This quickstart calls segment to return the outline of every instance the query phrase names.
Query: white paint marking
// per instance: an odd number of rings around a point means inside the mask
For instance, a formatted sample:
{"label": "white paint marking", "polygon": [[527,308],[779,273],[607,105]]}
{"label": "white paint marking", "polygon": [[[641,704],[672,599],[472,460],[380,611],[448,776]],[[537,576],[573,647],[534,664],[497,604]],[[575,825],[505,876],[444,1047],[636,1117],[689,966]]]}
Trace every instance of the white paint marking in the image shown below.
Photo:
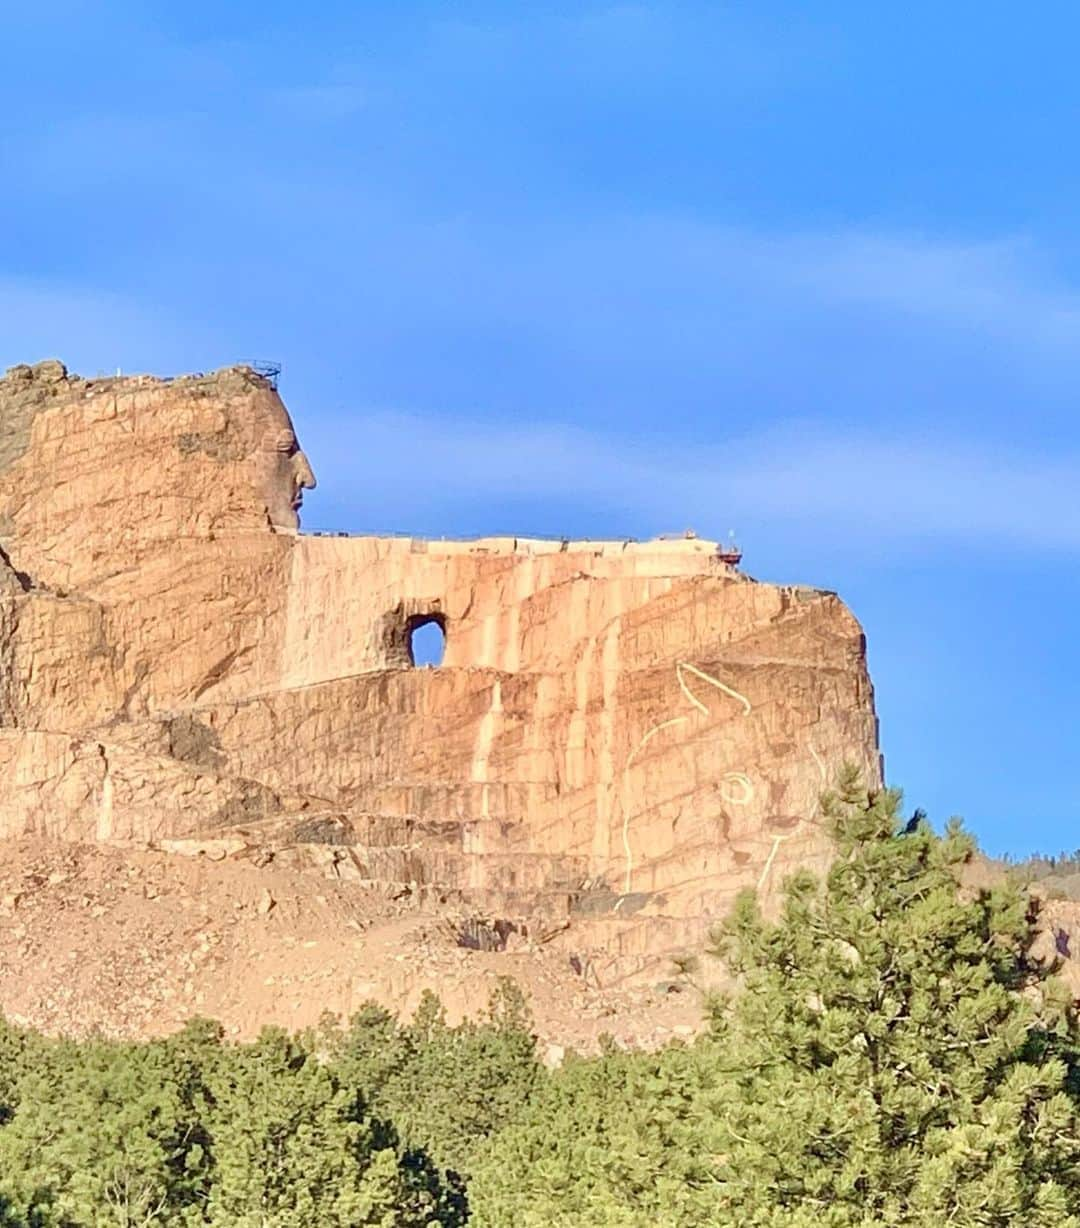
{"label": "white paint marking", "polygon": [[752,710],[752,705],[746,696],[702,670],[686,662],[678,662],[676,666],[677,677],[681,688],[684,694],[703,714],[708,715],[709,710],[689,689],[683,676],[683,670],[687,671],[718,689],[743,705],[745,715],[749,715]]}
{"label": "white paint marking", "polygon": [[767,879],[775,857],[780,845],[786,837],[774,837],[773,845],[758,881],[756,889],[760,893]]}
{"label": "white paint marking", "polygon": [[[752,801],[755,795],[754,786],[746,774],[739,772],[728,772],[720,779],[720,793],[726,803],[733,805],[747,805]],[[741,791],[741,796],[732,796],[732,786],[737,786]]]}
{"label": "white paint marking", "polygon": [[[772,848],[764,866],[757,885],[757,891],[761,891],[767,879],[780,844],[796,835],[802,826],[804,820],[800,820],[794,831],[790,832],[787,836],[780,836],[774,837]],[[808,743],[810,752],[818,768],[823,784],[828,784],[828,777],[826,765],[812,743]]]}
{"label": "white paint marking", "polygon": [[638,755],[653,737],[665,729],[689,721],[689,717],[683,716],[669,719],[656,725],[645,734],[627,760],[623,773],[624,794],[623,809],[622,840],[626,862],[624,892],[628,894],[631,888],[631,880],[633,867],[631,850],[629,840],[629,826],[631,814],[625,803],[625,795],[627,791],[627,778],[629,770]]}
{"label": "white paint marking", "polygon": [[[633,866],[629,838],[629,827],[632,816],[626,803],[626,796],[628,792],[627,774],[636,757],[653,737],[664,729],[687,722],[691,718],[684,716],[669,719],[658,724],[648,731],[628,758],[623,771],[623,812],[622,839],[626,863],[624,885],[626,894],[630,892]],[[676,675],[679,687],[685,697],[698,712],[707,717],[711,715],[710,709],[694,693],[688,685],[684,676],[685,671],[707,683],[741,704],[745,715],[751,714],[752,705],[746,696],[704,671],[685,661],[676,662]],[[730,804],[748,805],[754,795],[753,785],[744,773],[727,773],[721,782],[722,796],[725,785],[738,784],[743,790],[742,798],[724,797]]]}

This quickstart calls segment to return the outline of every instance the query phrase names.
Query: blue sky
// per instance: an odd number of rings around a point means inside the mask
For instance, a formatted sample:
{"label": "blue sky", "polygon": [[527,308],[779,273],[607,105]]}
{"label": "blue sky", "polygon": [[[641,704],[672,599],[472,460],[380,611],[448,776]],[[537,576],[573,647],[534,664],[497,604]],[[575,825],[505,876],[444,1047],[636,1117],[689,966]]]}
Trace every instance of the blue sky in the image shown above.
{"label": "blue sky", "polygon": [[960,812],[993,853],[1080,846],[1080,787],[1076,786],[1080,584],[1080,229],[1080,79],[1074,66],[1080,16],[1074,5],[797,3],[290,3],[41,0],[4,6],[0,70],[0,364],[58,356],[79,372],[205,370],[252,357],[284,362],[283,391],[321,483],[305,507],[308,526],[449,535],[495,532],[640,537],[691,526],[704,536],[738,529],[751,575],[838,589],[866,626],[889,776],[937,820]]}

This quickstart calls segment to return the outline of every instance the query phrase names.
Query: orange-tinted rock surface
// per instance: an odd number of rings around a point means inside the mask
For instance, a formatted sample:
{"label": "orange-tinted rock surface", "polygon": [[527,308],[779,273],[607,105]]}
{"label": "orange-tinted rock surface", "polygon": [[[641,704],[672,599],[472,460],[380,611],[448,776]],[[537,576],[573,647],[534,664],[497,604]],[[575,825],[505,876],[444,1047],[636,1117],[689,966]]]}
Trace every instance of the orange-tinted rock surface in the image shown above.
{"label": "orange-tinted rock surface", "polygon": [[[815,819],[818,795],[844,760],[859,763],[873,784],[880,779],[876,726],[861,629],[836,595],[754,582],[720,560],[715,544],[696,539],[639,543],[503,539],[457,542],[302,535],[296,510],[314,478],[274,386],[246,367],[168,381],[146,377],[82,380],[49,363],[10,370],[0,389],[0,835],[163,844],[223,839],[322,864],[330,874],[398,885],[418,896],[459,900],[539,926],[567,918],[609,952],[630,957],[671,949],[697,936],[742,885],[770,886],[794,863],[821,863],[829,850]],[[410,631],[432,619],[446,631],[445,657],[438,669],[412,666]]]}

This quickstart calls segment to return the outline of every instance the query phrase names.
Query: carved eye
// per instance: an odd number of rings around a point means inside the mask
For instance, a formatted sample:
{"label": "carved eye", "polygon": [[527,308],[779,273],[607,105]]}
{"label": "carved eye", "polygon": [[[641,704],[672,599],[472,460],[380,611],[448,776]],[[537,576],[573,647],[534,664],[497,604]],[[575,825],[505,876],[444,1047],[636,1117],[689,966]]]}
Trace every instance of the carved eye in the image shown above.
{"label": "carved eye", "polygon": [[285,454],[290,455],[297,451],[297,441],[295,435],[292,430],[284,429],[277,434],[273,439],[271,445],[271,449]]}

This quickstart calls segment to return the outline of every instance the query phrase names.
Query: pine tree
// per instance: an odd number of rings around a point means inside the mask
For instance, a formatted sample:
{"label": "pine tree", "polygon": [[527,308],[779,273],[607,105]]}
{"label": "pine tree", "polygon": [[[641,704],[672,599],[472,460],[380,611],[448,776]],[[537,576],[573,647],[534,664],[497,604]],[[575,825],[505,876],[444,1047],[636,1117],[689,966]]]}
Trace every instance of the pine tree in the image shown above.
{"label": "pine tree", "polygon": [[35,1045],[33,1063],[23,1067],[17,1088],[18,1108],[9,1124],[0,1131],[0,1171],[12,1203],[33,1223],[132,1228],[137,1225],[190,1225],[201,1223],[207,1171],[192,1104],[177,1079],[177,1070],[166,1047],[159,1043],[125,1045],[93,1040],[81,1043],[60,1041]]}
{"label": "pine tree", "polygon": [[724,1045],[729,1079],[715,1099],[717,1176],[725,1213],[744,1225],[910,1226],[1076,1228],[1080,1223],[1080,1127],[1073,1095],[1077,1025],[1062,987],[1030,953],[1036,933],[1034,906],[1009,883],[977,891],[958,887],[958,877],[974,846],[956,823],[940,838],[924,822],[904,829],[895,791],[869,798],[850,771],[823,806],[837,842],[837,858],[824,885],[802,872],[786,884],[782,914],[776,924],[765,921],[752,894],[745,895],[713,944],[743,983],[731,1001],[713,1003],[714,1032]]}
{"label": "pine tree", "polygon": [[537,1080],[542,1077],[526,1002],[518,986],[503,977],[494,987],[485,1019],[449,1026],[437,996],[426,990],[409,1026],[400,1029],[386,1013],[369,1006],[356,1016],[347,1032],[330,1042],[334,1055],[334,1068],[342,1082],[355,1087],[359,1103],[377,1119],[391,1124],[403,1148],[420,1164],[425,1157],[461,1179],[469,1174],[474,1154],[485,1140],[523,1109]]}
{"label": "pine tree", "polygon": [[974,891],[961,881],[973,844],[956,824],[940,838],[923,822],[903,824],[895,792],[869,797],[850,771],[822,808],[836,841],[836,860],[824,883],[804,871],[787,881],[780,918],[766,921],[752,892],[742,897],[712,944],[740,981],[732,996],[711,1001],[709,1036],[655,1055],[608,1053],[595,1060],[570,1062],[535,1096],[528,1113],[494,1138],[478,1163],[470,1191],[476,1228],[859,1228],[1080,1228],[1080,1130],[1077,1118],[1077,1025],[1067,994],[1032,953],[1037,918],[1033,903],[1011,883]]}
{"label": "pine tree", "polygon": [[622,1052],[610,1044],[599,1057],[584,1059],[571,1054],[558,1072],[538,1086],[526,1113],[495,1136],[479,1156],[469,1190],[473,1228],[683,1228],[687,1225],[712,1225],[716,1186],[708,1138],[711,1126],[705,1115],[706,1092],[713,1087],[716,1064],[715,1046],[707,1040],[691,1048],[675,1044],[658,1053]]}
{"label": "pine tree", "polygon": [[209,1224],[241,1228],[418,1228],[438,1221],[417,1203],[392,1149],[379,1146],[369,1121],[355,1116],[353,1096],[307,1048],[278,1029],[266,1029],[255,1044],[233,1047],[207,1080],[210,1104],[207,1113],[215,1175],[208,1202]]}

